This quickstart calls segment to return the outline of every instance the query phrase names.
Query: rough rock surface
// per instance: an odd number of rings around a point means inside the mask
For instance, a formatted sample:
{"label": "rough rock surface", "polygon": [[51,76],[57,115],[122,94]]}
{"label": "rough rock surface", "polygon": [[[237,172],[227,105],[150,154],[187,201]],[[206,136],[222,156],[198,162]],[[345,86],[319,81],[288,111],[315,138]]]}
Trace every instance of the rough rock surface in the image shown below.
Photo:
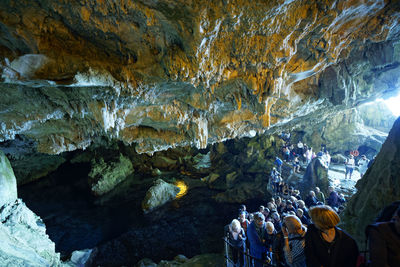
{"label": "rough rock surface", "polygon": [[357,182],[356,187],[358,191],[349,201],[343,217],[344,225],[343,227],[356,237],[361,245],[365,239],[364,231],[366,226],[373,222],[374,218],[378,215],[381,209],[392,202],[400,199],[400,181],[399,177],[400,167],[400,118],[398,118],[395,123],[380,151],[371,167],[367,170],[366,174]]}
{"label": "rough rock surface", "polygon": [[17,201],[9,203],[1,207],[0,216],[0,233],[2,241],[0,247],[0,260],[3,266],[59,266],[61,263],[59,254],[55,252],[55,245],[46,234],[46,229],[41,219],[25,206],[25,205],[19,198]]}
{"label": "rough rock surface", "polygon": [[118,184],[125,180],[129,174],[133,173],[133,166],[129,159],[120,154],[118,159],[114,161],[109,161],[105,162],[103,158],[98,159],[100,160],[92,159],[92,168],[89,174],[88,174],[92,192],[97,196],[102,195],[110,191]]}
{"label": "rough rock surface", "polygon": [[2,266],[57,266],[61,264],[59,254],[55,252],[55,245],[46,234],[46,229],[42,220],[29,209],[26,206],[21,199],[17,199],[17,194],[16,179],[10,164],[4,153],[0,149],[0,234],[1,238],[0,251],[0,261]]}
{"label": "rough rock surface", "polygon": [[31,182],[47,175],[58,168],[62,164],[67,160],[61,155],[52,155],[41,153],[36,151],[35,141],[27,139],[22,136],[18,136],[13,140],[9,140],[0,144],[0,149],[6,154],[9,159],[17,180],[17,185],[22,185]]}
{"label": "rough rock surface", "polygon": [[149,212],[158,207],[175,198],[178,193],[179,193],[180,189],[176,186],[172,184],[170,184],[166,182],[161,179],[157,179],[154,183],[154,184],[148,191],[142,203],[142,208],[145,213]]}
{"label": "rough rock surface", "polygon": [[324,161],[321,157],[317,157],[311,161],[311,162],[307,167],[306,171],[301,182],[297,185],[298,189],[302,192],[305,197],[309,191],[315,189],[315,187],[319,187],[324,194],[327,195],[329,183],[328,174],[328,167]]}
{"label": "rough rock surface", "polygon": [[[2,65],[2,79],[8,83],[1,83],[0,116],[0,141],[14,139],[16,135],[24,135],[36,141],[38,152],[57,153],[86,147],[102,137],[121,140],[126,143],[137,143],[137,151],[150,153],[172,147],[189,145],[204,148],[211,143],[264,131],[272,126],[278,126],[313,113],[315,117],[323,117],[380,96],[389,97],[399,88],[400,30],[399,23],[400,5],[398,1],[270,1],[240,1],[216,3],[210,0],[192,1],[140,1],[125,3],[88,1],[82,4],[58,1],[16,1],[5,0],[0,11],[0,54]],[[67,84],[73,86],[59,87],[54,84]]]}
{"label": "rough rock surface", "polygon": [[1,207],[6,204],[14,202],[17,198],[17,186],[16,181],[13,170],[8,159],[2,150],[0,150],[0,207]]}

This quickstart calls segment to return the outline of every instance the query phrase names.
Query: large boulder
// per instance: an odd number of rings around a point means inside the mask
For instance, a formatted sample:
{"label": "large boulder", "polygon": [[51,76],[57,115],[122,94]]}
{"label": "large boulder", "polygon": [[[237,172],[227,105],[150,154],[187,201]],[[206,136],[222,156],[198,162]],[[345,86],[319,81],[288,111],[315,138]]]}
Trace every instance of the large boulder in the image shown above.
{"label": "large boulder", "polygon": [[362,178],[357,182],[356,187],[358,191],[349,201],[343,216],[343,228],[349,231],[362,245],[365,238],[364,230],[368,224],[372,223],[383,207],[391,203],[400,199],[400,146],[400,118],[398,118],[394,124],[387,139],[383,145],[381,150],[377,156],[374,162]]}
{"label": "large boulder", "polygon": [[16,179],[13,170],[9,161],[2,150],[0,150],[0,207],[9,203],[10,203],[14,202],[17,198],[17,188]]}
{"label": "large boulder", "polygon": [[172,184],[166,182],[161,179],[159,179],[155,181],[153,186],[148,190],[144,199],[142,202],[142,208],[145,213],[147,213],[158,207],[163,205],[169,201],[175,198],[180,191],[180,188]]}
{"label": "large boulder", "polygon": [[127,158],[121,154],[117,160],[105,162],[103,158],[101,158],[97,161],[95,160],[92,161],[92,168],[89,174],[89,182],[91,185],[91,189],[94,195],[98,196],[103,195],[108,192],[112,190],[118,184],[126,179],[128,175],[134,171],[131,161]]}
{"label": "large boulder", "polygon": [[30,210],[26,206],[20,199],[16,200],[3,206],[0,215],[0,258],[1,266],[19,267],[20,266],[60,266],[60,254],[55,252],[55,244],[51,241],[46,233],[46,228],[41,219]]}
{"label": "large boulder", "polygon": [[305,194],[311,190],[314,190],[316,186],[320,188],[325,194],[328,190],[329,183],[328,174],[328,167],[324,161],[322,157],[315,157],[308,165],[302,181],[298,187],[303,194]]}

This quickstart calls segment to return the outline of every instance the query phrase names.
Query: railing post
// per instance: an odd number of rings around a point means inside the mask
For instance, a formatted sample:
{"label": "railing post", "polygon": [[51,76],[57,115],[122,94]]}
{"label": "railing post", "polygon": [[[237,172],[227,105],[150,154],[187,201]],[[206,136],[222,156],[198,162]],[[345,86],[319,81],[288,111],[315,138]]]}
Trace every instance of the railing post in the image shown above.
{"label": "railing post", "polygon": [[224,237],[225,249],[225,250],[226,266],[229,267],[228,262],[229,264],[229,255],[227,237]]}

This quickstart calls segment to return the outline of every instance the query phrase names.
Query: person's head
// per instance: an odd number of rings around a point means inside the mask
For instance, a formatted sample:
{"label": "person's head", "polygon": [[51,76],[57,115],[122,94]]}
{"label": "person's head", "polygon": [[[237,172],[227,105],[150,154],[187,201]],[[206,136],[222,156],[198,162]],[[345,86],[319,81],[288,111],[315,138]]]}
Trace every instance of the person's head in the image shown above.
{"label": "person's head", "polygon": [[329,186],[328,189],[329,192],[333,192],[334,190],[335,189],[331,186]]}
{"label": "person's head", "polygon": [[297,216],[293,215],[289,215],[285,217],[283,221],[284,221],[284,225],[285,225],[288,231],[288,233],[294,234],[296,233],[300,233],[303,231],[303,227],[301,222],[299,218]]}
{"label": "person's head", "polygon": [[340,221],[340,219],[338,215],[330,206],[324,205],[321,205],[310,208],[309,213],[310,216],[313,222],[318,229],[323,230],[327,230],[332,228],[336,226]]}
{"label": "person's head", "polygon": [[242,211],[246,211],[246,207],[243,203],[241,206],[240,204],[240,210]]}
{"label": "person's head", "polygon": [[273,234],[275,229],[274,224],[272,222],[268,221],[267,223],[266,221],[266,229],[268,234]]}
{"label": "person's head", "polygon": [[280,221],[280,216],[277,212],[273,212],[275,213],[272,213],[271,218],[272,216],[272,219],[276,221]]}
{"label": "person's head", "polygon": [[270,212],[270,209],[268,208],[264,208],[264,215],[265,213],[267,217],[268,216]]}
{"label": "person's head", "polygon": [[298,200],[297,203],[299,207],[300,208],[304,208],[305,206],[305,202],[302,200]]}
{"label": "person's head", "polygon": [[311,190],[309,193],[309,194],[311,197],[315,197],[315,192]]}
{"label": "person's head", "polygon": [[353,159],[354,157],[351,153],[349,157],[349,158]]}
{"label": "person's head", "polygon": [[292,204],[297,202],[297,198],[293,196],[291,196],[290,199],[292,203]]}
{"label": "person's head", "polygon": [[230,225],[230,228],[232,231],[233,232],[239,233],[241,229],[241,227],[240,223],[237,219],[233,219]]}
{"label": "person's head", "polygon": [[315,187],[315,192],[319,193],[320,192],[320,188],[319,187]]}
{"label": "person's head", "polygon": [[265,208],[265,207],[261,205],[259,208],[259,212],[264,212]]}
{"label": "person's head", "polygon": [[296,211],[296,215],[300,218],[302,217],[304,213],[302,209],[298,208]]}
{"label": "person's head", "polygon": [[275,203],[278,207],[280,205],[282,201],[280,197],[278,196],[277,198],[276,196]]}
{"label": "person's head", "polygon": [[239,217],[240,221],[244,221],[246,218],[246,214],[243,210],[239,215]]}
{"label": "person's head", "polygon": [[366,160],[364,159],[366,159],[366,155],[362,155],[362,159]]}
{"label": "person's head", "polygon": [[270,210],[274,209],[275,205],[273,202],[268,202],[267,205],[268,209]]}
{"label": "person's head", "polygon": [[254,215],[255,214],[251,213],[249,215],[249,220],[251,223],[254,219]]}
{"label": "person's head", "polygon": [[254,221],[256,226],[260,228],[264,224],[265,220],[265,216],[260,212],[256,212],[254,215]]}

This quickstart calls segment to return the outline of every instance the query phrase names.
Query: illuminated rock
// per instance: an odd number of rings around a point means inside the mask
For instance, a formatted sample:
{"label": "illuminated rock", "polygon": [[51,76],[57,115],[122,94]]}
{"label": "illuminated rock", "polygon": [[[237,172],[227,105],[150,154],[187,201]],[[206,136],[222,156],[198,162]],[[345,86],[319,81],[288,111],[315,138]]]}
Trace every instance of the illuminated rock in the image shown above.
{"label": "illuminated rock", "polygon": [[117,185],[126,179],[134,170],[132,164],[129,159],[120,154],[119,158],[114,161],[107,161],[106,163],[102,157],[98,160],[92,160],[92,168],[89,174],[88,174],[92,192],[97,196],[102,195],[110,191]]}
{"label": "illuminated rock", "polygon": [[55,244],[51,241],[46,233],[46,229],[41,219],[29,209],[26,206],[19,198],[17,201],[4,205],[0,213],[0,235],[2,241],[0,245],[0,258],[2,265],[7,266],[61,266],[60,257],[59,253],[55,253]]}
{"label": "illuminated rock", "polygon": [[[375,98],[393,94],[399,86],[399,17],[400,7],[396,1],[326,1],[308,2],[288,1],[282,2],[236,0],[228,3],[217,3],[209,0],[172,2],[168,1],[120,3],[89,1],[81,4],[58,1],[22,1],[4,1],[0,13],[0,56],[3,80],[14,84],[2,83],[0,105],[0,140],[12,140],[17,135],[25,135],[35,141],[39,152],[54,154],[87,147],[103,137],[120,140],[127,144],[137,143],[136,150],[141,153],[149,153],[179,146],[195,146],[203,149],[209,144],[238,137],[251,136],[269,129],[307,118],[307,113],[320,118]],[[66,84],[71,87],[60,87],[55,85]]]}
{"label": "illuminated rock", "polygon": [[0,150],[0,207],[7,204],[12,203],[17,199],[17,185],[13,170],[8,159],[2,150]]}
{"label": "illuminated rock", "polygon": [[4,153],[0,149],[0,240],[0,261],[2,266],[60,266],[60,254],[55,252],[55,244],[51,241],[46,233],[46,228],[41,218],[28,209],[21,199],[17,199],[17,192],[16,179],[10,164]]}
{"label": "illuminated rock", "polygon": [[170,184],[166,182],[161,179],[157,179],[154,183],[154,185],[148,190],[144,199],[142,202],[142,208],[145,213],[149,212],[158,207],[163,205],[169,201],[175,198],[180,191],[180,188],[172,184]]}

